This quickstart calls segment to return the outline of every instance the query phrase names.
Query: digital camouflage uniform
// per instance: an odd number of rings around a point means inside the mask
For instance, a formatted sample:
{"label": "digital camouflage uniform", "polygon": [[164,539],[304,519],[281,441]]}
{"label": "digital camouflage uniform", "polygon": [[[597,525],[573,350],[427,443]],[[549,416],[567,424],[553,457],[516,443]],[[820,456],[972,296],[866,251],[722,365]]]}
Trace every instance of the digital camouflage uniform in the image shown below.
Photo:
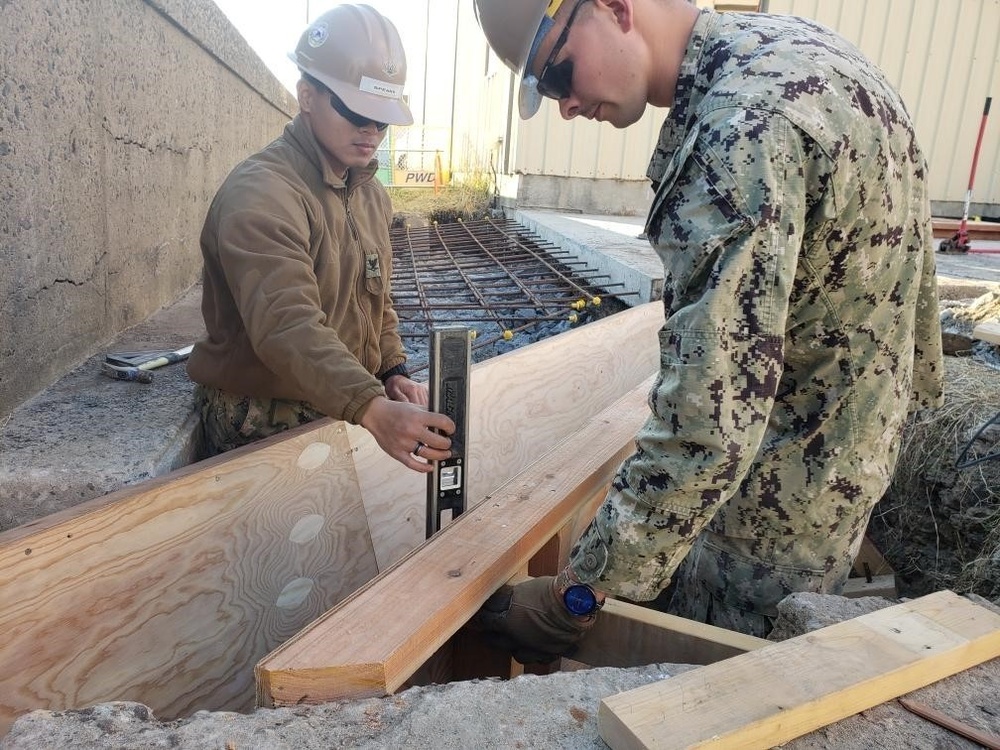
{"label": "digital camouflage uniform", "polygon": [[601,509],[572,552],[571,565],[579,579],[632,600],[652,600],[676,576],[671,612],[761,636],[770,631],[777,602],[792,591],[839,592],[861,543],[871,510],[890,481],[908,408],[940,404],[942,363],[925,161],[903,103],[879,71],[850,44],[814,22],[792,17],[704,12],[698,18],[683,61],[673,107],[663,126],[648,172],[656,190],[645,231],[664,264],[665,325],[660,332],[661,370],[650,396],[651,416],[637,438],[636,453],[624,462]]}
{"label": "digital camouflage uniform", "polygon": [[195,408],[201,419],[204,441],[204,456],[208,457],[241,447],[289,429],[303,425],[325,416],[310,406],[307,402],[259,398],[229,393],[220,389],[199,384],[195,388]]}

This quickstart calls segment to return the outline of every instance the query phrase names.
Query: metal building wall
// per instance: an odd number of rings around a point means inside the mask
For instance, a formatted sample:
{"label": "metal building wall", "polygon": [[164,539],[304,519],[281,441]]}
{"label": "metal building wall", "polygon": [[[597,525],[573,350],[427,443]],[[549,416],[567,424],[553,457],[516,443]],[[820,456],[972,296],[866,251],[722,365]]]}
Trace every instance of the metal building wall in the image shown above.
{"label": "metal building wall", "polygon": [[[915,120],[918,133],[930,163],[932,201],[936,215],[960,216],[986,96],[998,98],[986,127],[973,194],[972,214],[1000,218],[1000,0],[760,0],[761,11],[806,16],[831,27],[852,41],[881,68],[900,91]],[[586,121],[563,122],[554,102],[545,102],[536,118],[526,122],[517,118],[515,77],[489,52],[469,3],[459,3],[458,86],[454,158],[459,172],[496,169],[503,196],[522,205],[594,212],[642,214],[648,206],[649,192],[644,172],[666,110],[650,108],[639,122],[625,130]],[[752,0],[695,0],[700,7],[753,6]]]}
{"label": "metal building wall", "polygon": [[[825,24],[853,42],[884,71],[891,82],[896,86],[914,119],[919,138],[930,163],[931,197],[936,215],[960,215],[969,180],[974,151],[986,97],[1000,98],[1000,0],[763,0],[763,12],[804,16]],[[1000,217],[1000,101],[996,101],[988,120],[979,157],[972,200],[971,214]]]}

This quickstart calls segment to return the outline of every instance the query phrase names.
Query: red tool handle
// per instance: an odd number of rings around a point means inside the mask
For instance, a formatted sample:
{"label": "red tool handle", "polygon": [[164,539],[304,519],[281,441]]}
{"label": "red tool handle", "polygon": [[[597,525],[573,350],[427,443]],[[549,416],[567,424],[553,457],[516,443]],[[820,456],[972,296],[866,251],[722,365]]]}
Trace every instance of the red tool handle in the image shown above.
{"label": "red tool handle", "polygon": [[971,192],[973,185],[982,141],[989,112],[991,105],[992,97],[987,97],[985,103],[984,109],[974,152],[972,166],[969,183],[969,191]]}

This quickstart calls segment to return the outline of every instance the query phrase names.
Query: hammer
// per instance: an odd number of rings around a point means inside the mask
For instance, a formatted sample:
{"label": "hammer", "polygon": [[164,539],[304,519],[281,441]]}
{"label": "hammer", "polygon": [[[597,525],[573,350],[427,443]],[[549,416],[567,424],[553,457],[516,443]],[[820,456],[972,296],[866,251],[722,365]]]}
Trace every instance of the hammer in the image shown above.
{"label": "hammer", "polygon": [[130,381],[150,384],[154,378],[151,370],[186,359],[193,349],[193,344],[172,352],[170,352],[133,366],[119,366],[107,361],[102,362],[102,373],[115,380]]}

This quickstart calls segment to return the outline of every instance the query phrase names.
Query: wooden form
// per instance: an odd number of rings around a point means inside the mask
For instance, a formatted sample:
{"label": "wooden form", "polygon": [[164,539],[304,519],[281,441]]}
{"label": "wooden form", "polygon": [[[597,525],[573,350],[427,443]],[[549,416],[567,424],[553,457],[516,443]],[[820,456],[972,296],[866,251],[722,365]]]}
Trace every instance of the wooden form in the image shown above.
{"label": "wooden form", "polygon": [[19,713],[35,708],[63,709],[116,700],[143,701],[165,720],[201,709],[245,709],[254,706],[253,663],[377,573],[344,423],[327,423],[202,463],[0,535],[0,700],[0,735]]}
{"label": "wooden form", "polygon": [[605,491],[607,483],[623,459],[633,450],[634,436],[648,415],[647,397],[650,381],[630,392],[532,465],[390,569],[263,659],[256,668],[259,706],[283,706],[393,693],[464,625],[498,587],[519,572],[558,530],[572,521],[577,509]]}
{"label": "wooden form", "polygon": [[[468,460],[467,493],[470,498],[480,499],[526,468],[585,423],[659,369],[658,329],[663,325],[663,304],[656,302],[630,309],[472,367],[468,424]],[[384,458],[370,434],[359,428],[348,434],[356,452],[356,467],[380,571],[387,569],[425,540],[426,478]]]}
{"label": "wooden form", "polygon": [[[633,449],[634,436],[646,418],[649,383],[643,383],[493,494],[489,498],[262,660],[256,670],[260,706],[284,706],[390,694],[399,688],[463,626],[493,592],[527,565],[565,527],[580,528],[579,510],[600,501],[618,465]],[[766,642],[616,602],[609,602],[595,635],[595,646],[618,641],[608,654],[635,663],[635,659],[702,663],[757,647]]]}
{"label": "wooden form", "polygon": [[572,659],[592,667],[610,666],[629,667],[658,663],[707,665],[769,645],[766,640],[686,619],[629,603],[608,599],[596,623]]}
{"label": "wooden form", "polygon": [[[66,709],[111,700],[137,700],[151,707],[161,719],[171,719],[198,710],[242,710],[255,705],[254,663],[423,541],[426,479],[385,456],[363,428],[325,420],[128,488],[0,534],[0,737],[17,715],[33,708]],[[472,378],[470,440],[471,487],[483,497],[578,428],[591,410],[600,410],[655,372],[658,360],[657,330],[662,324],[662,306],[651,302],[474,366]]]}
{"label": "wooden form", "polygon": [[1000,616],[951,592],[943,591],[824,628],[602,700],[598,715],[599,734],[613,750],[648,748],[770,748],[1000,655]]}
{"label": "wooden form", "polygon": [[892,599],[898,596],[895,572],[867,536],[863,538],[860,550],[853,564],[853,575],[848,579],[842,592],[843,596],[853,598],[868,596],[878,596]]}

